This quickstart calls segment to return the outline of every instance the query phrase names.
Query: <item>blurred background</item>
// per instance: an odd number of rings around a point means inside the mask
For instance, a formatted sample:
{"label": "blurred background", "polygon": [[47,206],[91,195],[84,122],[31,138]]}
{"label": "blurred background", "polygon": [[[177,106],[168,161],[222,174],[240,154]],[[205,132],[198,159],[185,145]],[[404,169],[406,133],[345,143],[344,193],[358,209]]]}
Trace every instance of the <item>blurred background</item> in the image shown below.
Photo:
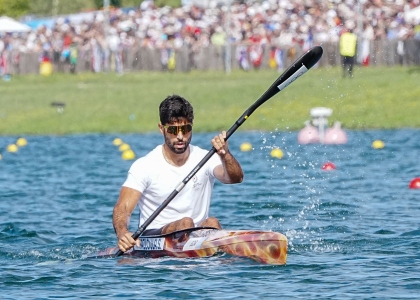
{"label": "blurred background", "polygon": [[12,1],[0,0],[0,71],[5,80],[11,75],[37,73],[47,75],[53,72],[115,72],[119,73],[143,70],[188,72],[192,70],[223,70],[228,73],[233,69],[241,69],[245,71],[260,69],[275,69],[281,71],[305,51],[314,45],[323,45],[325,53],[320,63],[323,67],[340,65],[339,39],[342,32],[351,31],[357,35],[357,48],[356,63],[363,66],[376,65],[420,65],[420,0],[414,0],[274,0],[256,1],[210,0],[206,1],[180,0],[76,0],[72,1],[58,0],[18,0]]}

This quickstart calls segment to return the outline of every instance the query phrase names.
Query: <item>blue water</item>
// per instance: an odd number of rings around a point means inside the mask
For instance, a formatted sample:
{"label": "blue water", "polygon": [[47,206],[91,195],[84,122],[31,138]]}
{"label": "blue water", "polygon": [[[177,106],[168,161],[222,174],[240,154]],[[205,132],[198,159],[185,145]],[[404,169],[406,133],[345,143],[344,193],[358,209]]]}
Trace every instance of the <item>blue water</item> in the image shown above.
{"label": "blue water", "polygon": [[[414,177],[420,177],[420,130],[407,129],[383,131],[348,131],[349,143],[341,146],[313,145],[297,145],[297,132],[236,132],[229,141],[232,150],[245,170],[245,181],[239,185],[216,184],[210,213],[218,217],[226,229],[257,229],[278,231],[286,235],[289,241],[287,265],[281,266],[262,265],[249,259],[225,255],[200,259],[87,259],[86,256],[116,243],[111,221],[113,207],[131,162],[121,160],[119,150],[111,143],[116,136],[129,143],[138,156],[145,154],[162,140],[159,134],[105,135],[97,134],[62,136],[27,136],[28,144],[16,153],[4,153],[0,165],[0,299],[175,299],[181,298],[214,299],[418,299],[420,291],[420,190],[409,189],[408,184]],[[215,134],[194,134],[193,143],[210,150],[210,138]],[[270,149],[280,147],[285,154],[282,160],[270,157]],[[18,136],[0,137],[0,147],[16,141]],[[375,139],[385,141],[385,149],[375,150],[370,146]],[[238,147],[244,142],[250,142],[254,149],[250,152],[241,152]],[[329,160],[338,167],[333,171],[325,171],[320,168]],[[132,229],[136,228],[137,210],[131,221]]]}

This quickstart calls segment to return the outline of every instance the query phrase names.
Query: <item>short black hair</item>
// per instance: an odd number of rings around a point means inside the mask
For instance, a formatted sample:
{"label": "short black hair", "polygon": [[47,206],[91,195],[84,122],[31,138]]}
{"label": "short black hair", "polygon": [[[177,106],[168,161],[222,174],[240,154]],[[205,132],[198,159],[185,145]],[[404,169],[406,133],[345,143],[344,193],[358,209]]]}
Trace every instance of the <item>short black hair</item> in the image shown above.
{"label": "short black hair", "polygon": [[160,104],[159,109],[160,121],[162,125],[178,121],[184,118],[188,120],[189,123],[193,123],[194,116],[193,109],[192,105],[184,98],[178,95],[170,95],[165,98]]}

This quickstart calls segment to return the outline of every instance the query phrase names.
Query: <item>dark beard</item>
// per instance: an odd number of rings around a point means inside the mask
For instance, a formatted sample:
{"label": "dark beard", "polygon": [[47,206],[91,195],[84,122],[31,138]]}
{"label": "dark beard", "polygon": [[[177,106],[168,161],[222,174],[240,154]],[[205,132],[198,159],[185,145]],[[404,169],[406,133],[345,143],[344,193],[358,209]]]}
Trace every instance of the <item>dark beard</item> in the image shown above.
{"label": "dark beard", "polygon": [[168,139],[165,133],[165,143],[172,152],[176,154],[183,154],[188,148],[192,138],[192,133],[189,138],[185,143],[184,141],[184,147],[180,149],[175,147],[175,145],[179,142],[171,143],[171,142],[169,138]]}

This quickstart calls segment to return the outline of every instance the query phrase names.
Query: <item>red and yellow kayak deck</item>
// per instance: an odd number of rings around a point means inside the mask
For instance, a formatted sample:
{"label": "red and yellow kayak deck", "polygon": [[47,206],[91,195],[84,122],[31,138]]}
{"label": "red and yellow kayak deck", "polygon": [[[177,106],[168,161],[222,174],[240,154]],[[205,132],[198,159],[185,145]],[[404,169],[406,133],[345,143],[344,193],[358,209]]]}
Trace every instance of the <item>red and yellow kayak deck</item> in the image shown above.
{"label": "red and yellow kayak deck", "polygon": [[[206,257],[212,256],[219,253],[227,253],[231,255],[250,258],[264,264],[273,264],[282,265],[286,263],[287,255],[287,237],[277,232],[267,231],[245,230],[227,230],[204,227],[198,227],[179,231],[164,235],[148,236],[140,236],[140,247],[135,247],[123,254],[124,256],[148,258],[157,258],[165,256],[183,258]],[[117,247],[112,247],[99,252],[95,257],[107,257],[114,256],[118,249]]]}

